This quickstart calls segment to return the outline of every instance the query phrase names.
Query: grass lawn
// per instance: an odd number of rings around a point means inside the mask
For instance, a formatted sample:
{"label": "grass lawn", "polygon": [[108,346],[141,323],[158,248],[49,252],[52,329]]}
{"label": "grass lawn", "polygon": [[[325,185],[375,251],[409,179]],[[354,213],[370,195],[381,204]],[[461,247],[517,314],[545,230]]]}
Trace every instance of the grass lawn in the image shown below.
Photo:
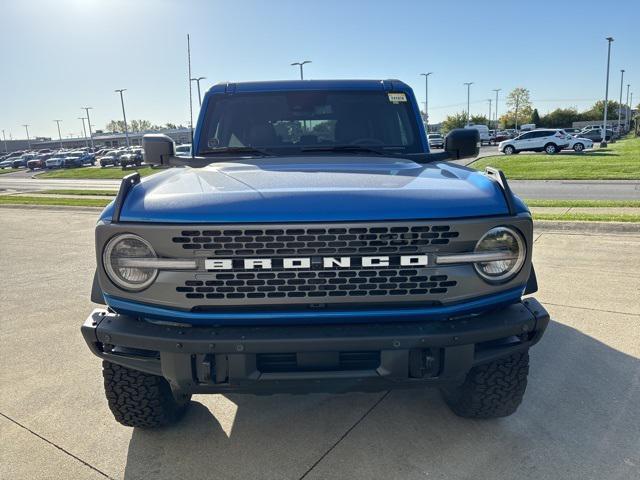
{"label": "grass lawn", "polygon": [[56,189],[52,190],[46,190],[34,192],[39,194],[58,195],[66,195],[89,196],[106,196],[108,197],[117,195],[118,192],[114,190],[85,190],[63,189]]}
{"label": "grass lawn", "polygon": [[640,215],[632,214],[601,214],[579,213],[570,213],[565,214],[545,213],[533,214],[533,220],[547,220],[570,221],[583,221],[606,222],[625,222],[640,223]]}
{"label": "grass lawn", "polygon": [[39,174],[36,178],[51,178],[74,179],[120,179],[136,171],[142,176],[150,175],[162,171],[161,169],[153,169],[150,167],[143,167],[136,169],[129,169],[123,170],[119,167],[107,167],[105,168],[85,168],[63,169],[57,169]]}
{"label": "grass lawn", "polygon": [[37,197],[10,195],[2,195],[0,198],[0,205],[41,205],[64,206],[78,206],[99,207],[103,207],[112,201],[110,198],[101,199],[79,198],[66,198],[44,197]]}
{"label": "grass lawn", "polygon": [[482,158],[468,166],[482,171],[487,165],[503,170],[508,179],[530,179],[534,180],[553,179],[559,180],[564,179],[586,180],[609,179],[640,179],[640,138],[636,137],[617,141],[606,149],[596,149],[581,154],[566,152],[554,155],[540,154],[531,154],[501,155]]}
{"label": "grass lawn", "polygon": [[640,200],[539,200],[534,199],[530,200],[524,200],[528,207],[640,207]]}
{"label": "grass lawn", "polygon": [[6,169],[0,169],[0,174],[5,174],[17,172],[22,171],[24,171],[24,169],[20,169],[8,168]]}

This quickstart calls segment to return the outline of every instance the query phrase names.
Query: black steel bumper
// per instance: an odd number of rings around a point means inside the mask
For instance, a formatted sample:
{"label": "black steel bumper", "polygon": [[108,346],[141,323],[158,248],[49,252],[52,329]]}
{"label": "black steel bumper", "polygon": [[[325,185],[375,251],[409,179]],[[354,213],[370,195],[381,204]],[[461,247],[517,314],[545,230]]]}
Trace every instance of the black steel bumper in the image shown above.
{"label": "black steel bumper", "polygon": [[398,388],[460,383],[471,367],[529,348],[540,339],[549,322],[549,314],[535,299],[529,298],[519,303],[475,316],[444,321],[345,325],[232,327],[189,327],[161,326],[141,319],[110,313],[103,309],[95,309],[82,325],[82,333],[89,347],[98,357],[130,368],[165,377],[176,391],[196,393],[244,392],[249,393],[375,391]]}

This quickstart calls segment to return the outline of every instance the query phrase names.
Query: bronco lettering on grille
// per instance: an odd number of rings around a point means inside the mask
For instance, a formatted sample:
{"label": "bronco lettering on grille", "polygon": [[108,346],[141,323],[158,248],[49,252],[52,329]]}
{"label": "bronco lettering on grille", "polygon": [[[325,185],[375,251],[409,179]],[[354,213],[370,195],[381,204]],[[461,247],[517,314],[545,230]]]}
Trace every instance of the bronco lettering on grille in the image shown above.
{"label": "bronco lettering on grille", "polygon": [[280,270],[317,268],[330,269],[361,267],[365,268],[372,267],[404,266],[409,267],[425,267],[429,264],[427,255],[405,255],[401,256],[375,256],[353,257],[303,257],[281,258],[258,258],[236,259],[205,259],[205,270],[263,270],[276,269]]}

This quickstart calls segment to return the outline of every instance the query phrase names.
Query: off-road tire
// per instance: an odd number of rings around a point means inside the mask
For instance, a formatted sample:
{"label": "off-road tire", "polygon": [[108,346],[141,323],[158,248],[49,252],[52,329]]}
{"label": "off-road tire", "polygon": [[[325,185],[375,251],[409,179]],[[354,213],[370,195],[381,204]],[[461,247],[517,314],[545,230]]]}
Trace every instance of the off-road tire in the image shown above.
{"label": "off-road tire", "polygon": [[190,395],[186,395],[179,399],[175,398],[168,383],[164,378],[124,367],[107,361],[103,361],[103,375],[105,392],[109,407],[117,421],[123,425],[132,427],[151,428],[164,426],[175,422],[183,415],[190,401]]}
{"label": "off-road tire", "polygon": [[529,357],[528,352],[522,352],[477,366],[471,369],[462,385],[455,387],[445,387],[442,391],[445,401],[455,414],[462,417],[483,419],[509,416],[515,412],[522,401],[527,384],[527,379],[529,368]]}

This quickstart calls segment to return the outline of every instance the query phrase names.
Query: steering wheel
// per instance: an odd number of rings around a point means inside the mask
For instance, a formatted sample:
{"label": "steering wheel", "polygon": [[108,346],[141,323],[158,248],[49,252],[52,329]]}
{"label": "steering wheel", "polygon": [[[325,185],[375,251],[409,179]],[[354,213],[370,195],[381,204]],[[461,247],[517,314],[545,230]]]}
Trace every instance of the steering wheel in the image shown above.
{"label": "steering wheel", "polygon": [[384,145],[384,141],[380,140],[381,139],[362,137],[349,142],[349,145],[363,145],[367,144],[374,145]]}

